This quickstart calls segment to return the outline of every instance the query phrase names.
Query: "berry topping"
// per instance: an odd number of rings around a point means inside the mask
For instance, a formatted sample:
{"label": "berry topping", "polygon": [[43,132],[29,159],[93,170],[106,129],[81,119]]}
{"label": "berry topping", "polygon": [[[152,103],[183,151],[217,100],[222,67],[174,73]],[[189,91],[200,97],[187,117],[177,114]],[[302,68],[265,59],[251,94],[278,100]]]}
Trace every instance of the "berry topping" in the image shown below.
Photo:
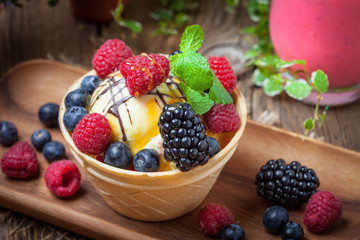
{"label": "berry topping", "polygon": [[93,58],[92,63],[94,69],[100,78],[103,79],[112,72],[116,71],[120,64],[128,58],[132,56],[132,52],[130,48],[122,41],[117,39],[109,39],[97,50]]}
{"label": "berry topping", "polygon": [[304,232],[302,226],[294,222],[290,221],[291,222],[286,223],[282,230],[281,231],[280,235],[282,240],[299,240],[303,238],[304,236]]}
{"label": "berry topping", "polygon": [[34,146],[36,150],[41,151],[46,143],[51,141],[51,135],[49,131],[45,129],[39,129],[34,132],[31,137],[31,142],[33,146]]}
{"label": "berry topping", "polygon": [[47,142],[43,147],[42,152],[47,161],[50,163],[57,160],[63,159],[65,156],[65,148],[63,144],[57,141],[49,141],[51,142]]}
{"label": "berry topping", "polygon": [[323,231],[327,229],[337,221],[340,217],[342,213],[343,207],[342,202],[338,199],[331,193],[327,191],[319,191],[311,196],[307,204],[305,209],[305,213],[303,219],[304,224],[313,232],[318,233]]}
{"label": "berry topping", "polygon": [[210,110],[205,115],[205,121],[209,129],[216,133],[226,132],[237,131],[240,127],[240,118],[238,113],[237,112],[233,103],[229,104],[220,104],[214,103],[214,104]]}
{"label": "berry topping", "polygon": [[69,108],[74,106],[78,106],[85,107],[90,102],[91,96],[87,90],[83,89],[77,89],[70,92],[69,92],[65,98],[65,104],[66,108]]}
{"label": "berry topping", "polygon": [[170,57],[177,54],[182,53],[182,51],[178,50],[175,51],[168,56]]}
{"label": "berry topping", "polygon": [[110,141],[111,133],[110,125],[106,117],[100,114],[96,113],[91,113],[82,118],[76,126],[72,136],[74,143],[78,149],[82,152],[87,154],[94,155],[102,153],[107,147]]}
{"label": "berry topping", "polygon": [[177,164],[177,168],[181,171],[189,171],[190,169],[199,165],[203,165],[207,163],[209,159],[210,150],[209,147],[210,145],[207,137],[205,134],[205,129],[200,116],[196,114],[188,103],[175,103],[171,105],[165,105],[159,119],[158,126],[159,124],[160,133],[163,139],[164,157],[167,161],[172,161]]}
{"label": "berry topping", "polygon": [[227,91],[228,93],[232,93],[236,86],[237,81],[236,76],[230,64],[226,58],[227,57],[221,56],[213,56],[208,59],[208,60],[210,67],[214,72],[216,76],[222,84]]}
{"label": "berry topping", "polygon": [[280,233],[280,232],[285,225],[289,220],[289,216],[288,211],[284,208],[280,206],[272,206],[274,207],[267,208],[263,216],[263,224],[266,230],[271,233]]}
{"label": "berry topping", "polygon": [[110,144],[108,148],[106,149],[104,157],[104,162],[109,165],[120,168],[125,169],[127,169],[131,163],[132,159],[132,157],[130,149],[124,142],[118,141]]}
{"label": "berry topping", "polygon": [[100,161],[100,162],[104,163],[104,155],[99,154],[97,155],[96,156],[96,160]]}
{"label": "berry topping", "polygon": [[53,194],[58,197],[68,197],[74,195],[79,188],[80,187],[81,175],[76,165],[72,162],[68,160],[60,160],[50,164],[47,168],[44,176],[46,185]]}
{"label": "berry topping", "polygon": [[58,125],[58,121],[59,105],[54,103],[49,103],[45,104],[39,109],[38,116],[40,120],[45,126],[50,128],[57,127]]}
{"label": "berry topping", "polygon": [[260,168],[260,170],[256,175],[256,179],[255,183],[257,187],[257,191],[258,195],[263,197],[268,201],[289,206],[298,205],[306,202],[312,194],[316,192],[318,187],[320,184],[319,180],[314,170],[301,165],[298,161],[294,161],[287,165],[283,159],[279,159],[277,160],[270,160]]}
{"label": "berry topping", "polygon": [[220,151],[220,144],[217,139],[216,139],[212,137],[208,137],[208,140],[210,145],[209,148],[210,146],[210,151],[209,155],[210,159],[212,157]]}
{"label": "berry topping", "polygon": [[37,173],[38,165],[36,153],[34,149],[32,148],[30,144],[24,141],[18,141],[2,156],[1,161],[1,169],[4,174],[10,177],[21,179],[29,178],[33,176]]}
{"label": "berry topping", "polygon": [[207,236],[219,236],[222,231],[224,227],[234,222],[234,218],[229,209],[224,206],[216,204],[207,204],[206,206],[201,209],[198,215],[198,221],[202,232]]}
{"label": "berry topping", "polygon": [[154,150],[152,149],[143,149],[141,150],[135,154],[133,162],[134,167],[136,171],[147,172],[155,172],[159,170],[160,166],[159,154]]}
{"label": "berry topping", "polygon": [[221,236],[221,240],[244,240],[245,236],[245,232],[242,227],[237,224],[229,224],[222,229]]}
{"label": "berry topping", "polygon": [[156,54],[146,54],[144,53],[140,55],[132,57],[123,62],[120,66],[121,75],[122,74],[126,80],[125,84],[129,91],[130,95],[137,97],[147,93],[155,88],[167,79],[169,72],[169,60],[164,56]]}
{"label": "berry topping", "polygon": [[0,121],[0,144],[6,147],[9,146],[13,145],[17,140],[18,138],[18,134],[17,129],[14,123],[7,121]]}
{"label": "berry topping", "polygon": [[97,76],[89,75],[85,77],[82,80],[81,84],[81,88],[85,90],[91,94],[92,94],[95,89],[99,83],[101,79]]}
{"label": "berry topping", "polygon": [[63,119],[63,123],[65,127],[68,131],[73,132],[75,128],[78,123],[84,116],[88,114],[88,111],[83,107],[78,106],[74,106],[69,108],[68,108],[64,114]]}

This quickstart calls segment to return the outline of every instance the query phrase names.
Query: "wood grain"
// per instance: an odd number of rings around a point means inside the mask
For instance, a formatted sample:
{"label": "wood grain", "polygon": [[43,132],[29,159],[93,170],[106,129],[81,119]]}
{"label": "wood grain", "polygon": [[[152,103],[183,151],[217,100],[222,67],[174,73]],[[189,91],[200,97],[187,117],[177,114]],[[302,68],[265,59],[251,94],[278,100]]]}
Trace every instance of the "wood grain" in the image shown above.
{"label": "wood grain", "polygon": [[[158,1],[139,0],[130,1],[125,17],[142,21],[145,32],[136,36],[112,22],[98,25],[85,22],[72,17],[68,0],[60,1],[59,5],[54,8],[48,7],[46,0],[38,1],[23,1],[23,8],[6,9],[0,9],[0,76],[4,75],[10,68],[24,61],[38,58],[54,60],[70,65],[87,69],[91,68],[91,59],[95,50],[108,38],[119,38],[125,41],[133,50],[135,54],[145,51],[169,53],[177,49],[180,39],[180,35],[151,37],[151,32],[157,27],[157,23],[148,17],[149,12],[159,7]],[[240,5],[232,16],[223,11],[225,0],[216,0],[212,1],[200,0],[199,8],[191,12],[192,19],[190,23],[199,23],[205,30],[206,39],[200,51],[206,55],[221,52],[228,54],[231,46],[235,49],[234,53],[241,55],[252,42],[252,40],[241,34],[239,30],[251,24],[245,9],[248,0],[240,1]],[[272,98],[264,96],[262,89],[254,88],[251,82],[249,71],[238,71],[238,86],[245,96],[248,104],[248,119],[264,122],[281,128],[299,133],[303,132],[302,121],[313,115],[314,107],[302,103],[282,95]],[[349,105],[329,109],[325,123],[321,128],[317,128],[314,138],[360,152],[360,130],[359,126],[360,110],[360,101]],[[80,235],[75,234],[4,208],[0,206],[0,239],[85,239]],[[273,114],[273,121],[265,121],[262,117],[266,111]],[[10,100],[5,99],[0,95],[0,105],[8,103]],[[30,131],[20,133],[21,137],[28,138]],[[4,115],[0,110],[0,119]],[[38,123],[35,127],[42,127]]]}
{"label": "wood grain", "polygon": [[[244,228],[249,239],[278,239],[278,237],[266,233],[262,227],[261,220],[264,210],[271,205],[257,196],[255,192],[254,177],[260,166],[270,159],[283,157],[289,161],[296,160],[316,170],[321,182],[320,190],[329,190],[342,200],[344,204],[344,215],[331,231],[321,235],[316,235],[305,230],[306,237],[310,239],[350,239],[360,235],[360,199],[357,193],[360,182],[358,175],[360,168],[360,153],[338,147],[312,139],[301,140],[301,136],[278,128],[265,126],[250,120],[235,154],[225,167],[214,187],[202,205],[213,202],[225,205],[230,209],[235,217]],[[160,223],[141,222],[121,216],[106,205],[91,184],[82,168],[81,172],[83,177],[80,190],[76,195],[68,199],[60,199],[53,196],[46,187],[43,180],[44,171],[48,164],[40,152],[38,158],[40,165],[39,177],[30,181],[23,181],[10,179],[0,173],[0,201],[2,206],[6,207],[92,238],[103,239],[198,239],[204,238],[197,225],[197,214],[200,207],[185,216],[173,220]],[[60,102],[71,83],[86,71],[58,63],[44,60],[37,60],[24,63],[12,69],[0,82],[0,107],[1,115],[0,120],[7,119],[12,119],[18,127],[21,140],[28,140],[32,132],[37,129],[43,127],[37,118],[37,108],[47,101]],[[290,210],[291,219],[301,223],[303,207]],[[66,144],[58,129],[51,129],[52,137]],[[69,159],[73,160],[67,145],[67,155]],[[7,148],[0,147],[0,156]]]}

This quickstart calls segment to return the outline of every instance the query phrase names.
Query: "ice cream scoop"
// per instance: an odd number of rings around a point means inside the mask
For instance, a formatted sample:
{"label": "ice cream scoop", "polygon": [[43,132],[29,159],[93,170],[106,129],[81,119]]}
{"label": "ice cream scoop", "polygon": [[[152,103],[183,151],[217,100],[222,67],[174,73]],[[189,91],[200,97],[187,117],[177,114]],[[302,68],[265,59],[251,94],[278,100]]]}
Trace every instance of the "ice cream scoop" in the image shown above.
{"label": "ice cream scoop", "polygon": [[167,80],[148,93],[138,97],[131,96],[125,84],[125,80],[120,72],[116,72],[100,83],[93,93],[89,108],[90,113],[96,112],[107,117],[111,126],[113,141],[122,141],[127,143],[133,155],[142,149],[152,141],[157,141],[155,137],[159,134],[158,120],[164,105],[176,102],[184,102],[186,101],[179,87],[177,79],[169,76]]}

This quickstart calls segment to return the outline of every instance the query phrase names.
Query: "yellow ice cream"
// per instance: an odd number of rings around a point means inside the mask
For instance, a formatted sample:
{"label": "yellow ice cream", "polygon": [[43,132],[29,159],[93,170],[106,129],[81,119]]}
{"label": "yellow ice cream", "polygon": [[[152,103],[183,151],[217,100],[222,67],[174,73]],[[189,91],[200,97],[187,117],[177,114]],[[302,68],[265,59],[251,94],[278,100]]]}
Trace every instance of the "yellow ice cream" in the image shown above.
{"label": "yellow ice cream", "polygon": [[118,71],[99,84],[93,93],[89,109],[90,113],[98,113],[107,117],[111,126],[113,141],[123,141],[128,145],[133,155],[143,148],[154,148],[161,154],[162,145],[162,140],[159,136],[159,129],[157,124],[164,105],[176,102],[186,102],[180,89],[176,79],[170,77],[155,89],[144,95],[137,97],[132,97],[125,85],[125,80]]}

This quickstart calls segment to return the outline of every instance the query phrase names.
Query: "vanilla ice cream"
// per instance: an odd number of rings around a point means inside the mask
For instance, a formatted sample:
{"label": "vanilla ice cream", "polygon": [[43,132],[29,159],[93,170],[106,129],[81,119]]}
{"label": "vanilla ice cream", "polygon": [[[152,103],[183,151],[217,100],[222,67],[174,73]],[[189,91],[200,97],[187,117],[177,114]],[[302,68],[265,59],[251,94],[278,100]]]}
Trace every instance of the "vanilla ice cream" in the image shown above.
{"label": "vanilla ice cream", "polygon": [[[185,102],[186,100],[183,95],[175,78],[170,77],[155,89],[144,95],[137,97],[131,96],[125,84],[125,80],[122,76],[120,72],[116,72],[100,83],[93,93],[89,108],[90,113],[98,113],[107,117],[111,126],[113,141],[122,141],[127,143],[133,155],[146,146],[159,146],[159,138],[155,138],[159,133],[159,129],[157,124],[164,105],[176,102]],[[156,141],[153,143],[150,141]]]}

